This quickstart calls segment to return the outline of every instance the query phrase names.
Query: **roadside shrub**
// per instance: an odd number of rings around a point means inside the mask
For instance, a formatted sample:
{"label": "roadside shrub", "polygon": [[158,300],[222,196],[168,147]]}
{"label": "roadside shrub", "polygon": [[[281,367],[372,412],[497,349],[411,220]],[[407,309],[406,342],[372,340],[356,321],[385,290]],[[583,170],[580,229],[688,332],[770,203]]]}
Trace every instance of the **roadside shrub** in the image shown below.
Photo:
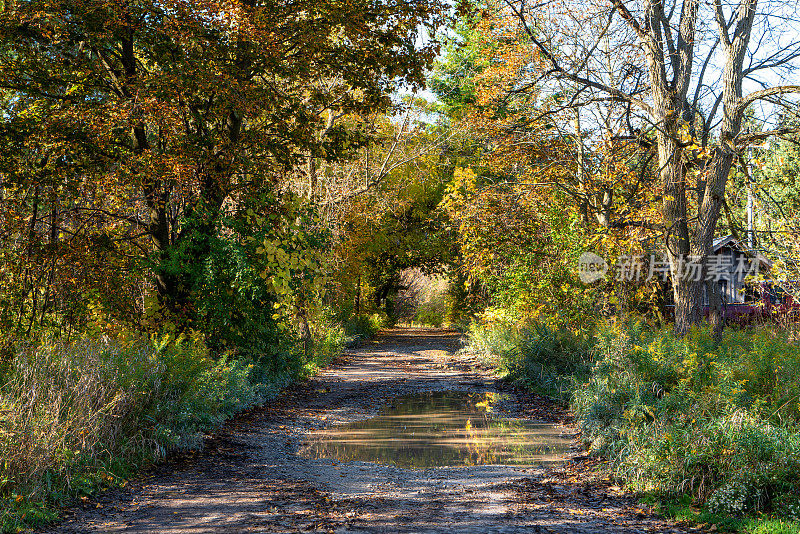
{"label": "roadside shrub", "polygon": [[140,336],[116,341],[105,339],[86,339],[71,343],[52,341],[19,349],[11,363],[0,392],[0,468],[0,528],[7,530],[31,525],[49,518],[52,505],[89,492],[99,485],[112,484],[129,469],[163,455],[170,450],[198,446],[203,434],[238,410],[262,401],[266,390],[251,381],[252,364],[224,356],[213,359],[200,339],[164,339],[155,342]]}
{"label": "roadside shrub", "polygon": [[564,401],[569,401],[577,379],[588,375],[593,342],[591,337],[582,332],[573,332],[565,327],[549,323],[530,322],[518,323],[504,311],[490,309],[483,317],[483,322],[474,325],[469,330],[467,350],[479,354],[498,367],[511,379],[518,381],[530,388]]}
{"label": "roadside shrub", "polygon": [[305,364],[304,373],[309,374],[326,365],[341,353],[347,342],[347,337],[344,326],[336,320],[334,311],[328,307],[322,307],[314,312],[310,318],[309,324],[311,333],[313,349],[310,361]]}
{"label": "roadside shrub", "polygon": [[426,326],[441,327],[445,320],[447,313],[447,303],[442,299],[438,299],[432,301],[426,302],[420,305],[413,318],[413,323]]}
{"label": "roadside shrub", "polygon": [[347,343],[350,344],[375,336],[380,329],[388,326],[388,320],[385,314],[377,313],[369,315],[360,315],[352,317],[344,323],[344,330],[347,337]]}
{"label": "roadside shrub", "polygon": [[504,364],[517,350],[520,343],[520,331],[515,320],[504,309],[488,308],[479,319],[471,324],[468,331],[467,351],[481,355],[486,362],[494,365],[507,372]]}
{"label": "roadside shrub", "polygon": [[711,512],[738,515],[767,510],[790,509],[800,478],[800,404],[800,349],[782,331],[764,328],[753,331],[731,331],[717,344],[707,328],[697,329],[680,339],[667,330],[651,330],[636,322],[609,324],[599,330],[591,378],[576,389],[572,403],[581,425],[584,437],[593,452],[611,457],[618,473],[632,488],[675,494],[691,494]]}
{"label": "roadside shrub", "polygon": [[778,519],[762,519],[747,526],[746,531],[749,534],[797,534],[800,530],[800,522],[790,520]]}
{"label": "roadside shrub", "polygon": [[470,327],[468,350],[477,353],[511,379],[556,398],[570,400],[590,452],[609,457],[615,473],[632,489],[668,495],[690,495],[710,513],[740,516],[767,511],[792,520],[800,508],[800,412],[800,348],[785,330],[763,327],[753,330],[728,331],[719,344],[707,328],[697,328],[681,339],[667,329],[654,329],[637,320],[602,323],[591,333],[571,330],[552,322],[521,321],[503,309],[489,309]]}

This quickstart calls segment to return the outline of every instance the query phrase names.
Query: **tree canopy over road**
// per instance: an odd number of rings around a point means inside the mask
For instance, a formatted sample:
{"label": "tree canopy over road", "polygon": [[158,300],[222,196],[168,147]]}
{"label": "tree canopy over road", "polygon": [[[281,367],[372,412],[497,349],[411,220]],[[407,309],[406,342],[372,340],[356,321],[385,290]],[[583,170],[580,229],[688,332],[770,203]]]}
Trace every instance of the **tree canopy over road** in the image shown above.
{"label": "tree canopy over road", "polygon": [[397,324],[457,327],[468,335],[467,351],[482,355],[502,374],[572,407],[591,453],[608,458],[620,485],[672,498],[683,492],[707,513],[739,518],[756,514],[800,518],[797,485],[800,364],[796,325],[800,295],[800,16],[790,2],[771,0],[462,0],[227,0],[0,0],[0,472],[1,527],[10,531],[47,520],[60,503],[121,480],[125,471],[198,442],[200,435],[244,408],[269,403],[283,386],[307,376],[382,327]]}

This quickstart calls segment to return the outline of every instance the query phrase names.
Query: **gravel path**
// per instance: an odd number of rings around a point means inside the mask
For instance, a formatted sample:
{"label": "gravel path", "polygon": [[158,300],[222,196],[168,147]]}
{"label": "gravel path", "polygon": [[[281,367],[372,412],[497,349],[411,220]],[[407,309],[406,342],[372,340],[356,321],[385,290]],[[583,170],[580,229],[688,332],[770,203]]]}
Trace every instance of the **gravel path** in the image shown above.
{"label": "gravel path", "polygon": [[520,392],[496,380],[471,357],[455,354],[460,340],[455,332],[430,329],[395,329],[384,332],[377,340],[346,354],[342,361],[321,372],[316,378],[287,392],[274,404],[238,416],[207,442],[204,451],[176,456],[144,478],[68,511],[65,521],[49,531],[54,533],[115,532],[143,533],[348,532],[352,533],[437,532],[478,533],[550,532],[584,534],[605,533],[680,532],[684,530],[656,518],[609,482],[585,477],[592,464],[575,450],[564,466],[552,469],[506,466],[445,467],[413,470],[369,463],[306,459],[296,454],[311,430],[373,416],[382,403],[394,396],[424,391],[452,390],[508,392],[510,398],[503,407],[509,414],[564,423],[564,432],[571,432],[568,415],[542,398]]}

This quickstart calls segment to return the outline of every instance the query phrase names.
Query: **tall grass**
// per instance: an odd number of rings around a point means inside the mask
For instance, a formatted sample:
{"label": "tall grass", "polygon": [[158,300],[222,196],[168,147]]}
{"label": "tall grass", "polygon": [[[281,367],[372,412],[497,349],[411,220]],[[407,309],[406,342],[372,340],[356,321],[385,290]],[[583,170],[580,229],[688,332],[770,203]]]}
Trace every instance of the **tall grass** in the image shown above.
{"label": "tall grass", "polygon": [[344,331],[346,335],[346,344],[351,345],[356,344],[364,340],[374,337],[380,329],[388,325],[389,321],[387,315],[379,313],[374,313],[370,315],[364,314],[352,317],[345,321],[343,325]]}
{"label": "tall grass", "polygon": [[555,324],[530,321],[519,322],[501,310],[494,309],[484,314],[483,321],[474,324],[469,328],[467,350],[478,354],[495,366],[508,378],[522,384],[526,387],[564,402],[570,402],[576,381],[589,376],[593,342],[590,332],[576,332]]}
{"label": "tall grass", "polygon": [[782,519],[800,520],[800,407],[800,347],[788,331],[777,328],[728,331],[719,344],[707,328],[699,328],[682,338],[675,337],[669,329],[655,329],[637,321],[599,324],[591,335],[548,324],[516,321],[501,311],[491,310],[470,331],[470,350],[481,353],[509,376],[535,390],[569,401],[577,416],[586,445],[592,453],[609,457],[615,475],[631,488],[667,496],[689,496],[709,513],[736,516],[766,512]]}
{"label": "tall grass", "polygon": [[618,473],[633,488],[673,494],[691,494],[710,511],[732,514],[772,511],[784,517],[800,518],[800,433],[800,348],[779,328],[728,332],[720,344],[716,342],[708,329],[696,329],[684,338],[677,338],[668,330],[651,330],[635,324],[608,326],[598,337],[598,358],[589,381],[575,391],[573,405],[592,449],[612,457]]}
{"label": "tall grass", "polygon": [[310,328],[312,351],[308,360],[304,362],[300,377],[305,377],[315,373],[341,354],[348,342],[348,337],[344,325],[336,319],[335,313],[330,307],[324,307],[313,312],[309,326]]}
{"label": "tall grass", "polygon": [[200,337],[151,337],[122,332],[117,339],[90,337],[71,342],[54,339],[33,344],[7,344],[0,365],[0,531],[14,531],[54,519],[57,506],[106,486],[120,483],[126,475],[174,450],[199,447],[203,435],[237,412],[270,399],[292,380],[311,374],[341,353],[346,340],[344,327],[336,321],[330,308],[315,309],[309,320],[311,349],[289,333],[277,352],[254,363],[246,357],[212,353]]}
{"label": "tall grass", "polygon": [[244,361],[210,357],[208,350],[200,341],[153,342],[145,338],[119,340],[86,340],[70,343],[56,341],[20,348],[5,370],[0,397],[0,530],[11,531],[53,518],[53,506],[90,492],[100,486],[113,483],[132,469],[175,449],[198,446],[203,433],[238,410],[262,401],[278,387],[277,379],[269,386],[252,382],[250,378],[253,367]]}

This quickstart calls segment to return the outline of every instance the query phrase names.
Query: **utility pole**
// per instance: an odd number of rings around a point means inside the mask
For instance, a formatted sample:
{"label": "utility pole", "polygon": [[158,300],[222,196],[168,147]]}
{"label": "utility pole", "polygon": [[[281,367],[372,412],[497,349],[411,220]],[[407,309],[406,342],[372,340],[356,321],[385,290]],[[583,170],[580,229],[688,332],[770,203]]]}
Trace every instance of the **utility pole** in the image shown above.
{"label": "utility pole", "polygon": [[[747,201],[746,213],[747,219],[747,245],[750,250],[753,250],[755,246],[754,223],[754,201],[752,189],[753,187],[753,182],[752,178],[754,168],[753,163],[753,158],[752,145],[748,145],[748,157],[746,173]],[[747,131],[749,134],[749,127]]]}
{"label": "utility pole", "polygon": [[754,226],[754,211],[752,189],[752,185],[750,181],[750,177],[748,175],[747,196],[747,242],[748,248],[752,249],[755,247]]}

